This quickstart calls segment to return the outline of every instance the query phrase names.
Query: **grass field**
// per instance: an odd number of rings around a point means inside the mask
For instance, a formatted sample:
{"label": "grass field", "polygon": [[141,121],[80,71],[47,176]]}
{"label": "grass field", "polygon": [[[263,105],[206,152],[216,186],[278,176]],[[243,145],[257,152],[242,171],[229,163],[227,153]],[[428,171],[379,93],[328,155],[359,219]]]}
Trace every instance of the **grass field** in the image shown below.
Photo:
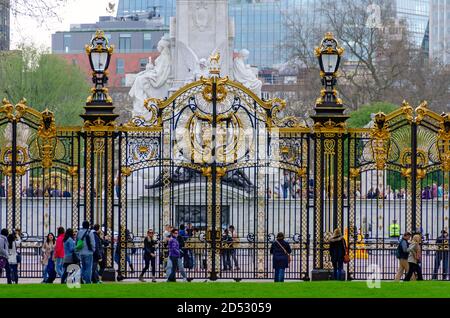
{"label": "grass field", "polygon": [[369,289],[365,282],[296,282],[280,284],[268,283],[224,283],[220,282],[212,283],[142,283],[107,283],[100,285],[82,285],[80,289],[70,289],[65,285],[56,284],[52,285],[34,284],[12,285],[0,285],[0,298],[135,298],[420,298],[450,298],[450,282],[424,281],[426,282],[410,282],[406,283],[382,282],[380,289]]}

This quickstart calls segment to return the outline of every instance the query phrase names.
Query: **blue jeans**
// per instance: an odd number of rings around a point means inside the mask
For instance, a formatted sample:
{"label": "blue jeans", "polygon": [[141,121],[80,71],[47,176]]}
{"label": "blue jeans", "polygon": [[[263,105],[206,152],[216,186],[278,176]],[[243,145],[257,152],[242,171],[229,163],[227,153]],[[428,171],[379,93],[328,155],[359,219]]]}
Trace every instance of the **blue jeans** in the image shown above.
{"label": "blue jeans", "polygon": [[[183,259],[181,258],[176,258],[177,260],[176,265],[177,268],[180,272],[183,278],[183,279],[187,279],[187,276],[184,268]],[[173,262],[172,257],[169,257],[167,261],[166,272],[166,277],[168,280],[172,272],[173,264],[172,266]]]}
{"label": "blue jeans", "polygon": [[10,269],[9,273],[8,284],[13,283],[19,284],[18,283],[18,264],[9,264],[9,269]]}
{"label": "blue jeans", "polygon": [[56,271],[59,277],[62,277],[64,273],[64,258],[56,258],[56,262],[55,267],[56,267]]}
{"label": "blue jeans", "polygon": [[80,255],[81,265],[81,277],[84,283],[87,284],[91,284],[92,271],[93,263],[93,256],[92,254],[90,255]]}
{"label": "blue jeans", "polygon": [[333,275],[332,279],[335,280],[344,280],[343,273],[343,259],[342,261],[338,261],[332,262],[333,266]]}
{"label": "blue jeans", "polygon": [[443,279],[445,280],[447,277],[448,272],[449,268],[449,252],[445,251],[436,251],[435,258],[434,269],[432,278],[437,280],[437,275],[439,270],[441,261],[442,261],[443,265]]}
{"label": "blue jeans", "polygon": [[284,282],[285,270],[285,268],[275,268],[275,274],[274,281],[277,282]]}

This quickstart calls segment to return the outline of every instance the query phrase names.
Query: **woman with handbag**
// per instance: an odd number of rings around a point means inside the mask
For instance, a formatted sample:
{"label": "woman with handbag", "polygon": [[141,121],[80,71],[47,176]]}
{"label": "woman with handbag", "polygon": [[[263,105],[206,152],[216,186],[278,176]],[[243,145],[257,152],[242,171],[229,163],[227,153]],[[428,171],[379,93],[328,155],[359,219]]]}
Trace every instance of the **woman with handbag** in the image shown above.
{"label": "woman with handbag", "polygon": [[340,229],[335,229],[332,237],[329,241],[329,251],[333,267],[333,275],[332,280],[345,280],[345,277],[343,277],[343,266],[345,259],[348,263],[348,257],[346,243],[344,238]]}
{"label": "woman with handbag", "polygon": [[53,254],[56,241],[55,237],[53,233],[49,233],[46,238],[44,243],[42,247],[42,256],[41,261],[44,268],[43,269],[43,282],[41,283],[47,283],[47,281],[49,277],[49,268],[51,271],[51,267],[47,266],[52,263],[51,258]]}
{"label": "woman with handbag", "polygon": [[412,277],[413,273],[415,273],[418,281],[424,280],[423,279],[422,272],[420,264],[421,262],[421,255],[422,253],[420,243],[421,245],[422,239],[420,234],[415,234],[413,237],[412,242],[408,248],[407,250],[409,253],[408,257],[408,261],[409,269],[404,281],[410,281],[411,277]]}
{"label": "woman with handbag", "polygon": [[73,229],[69,228],[65,232],[63,241],[64,251],[64,255],[63,274],[61,278],[61,282],[62,284],[66,283],[66,282],[68,274],[67,268],[72,264],[79,264],[79,260],[78,256],[75,251],[75,246],[76,246],[74,238],[74,233]]}
{"label": "woman with handbag", "polygon": [[277,236],[276,240],[271,245],[270,252],[273,256],[273,267],[275,271],[274,276],[274,282],[284,282],[285,273],[285,269],[288,268],[291,260],[291,255],[290,255],[292,251],[290,246],[284,239],[284,235],[281,231]]}

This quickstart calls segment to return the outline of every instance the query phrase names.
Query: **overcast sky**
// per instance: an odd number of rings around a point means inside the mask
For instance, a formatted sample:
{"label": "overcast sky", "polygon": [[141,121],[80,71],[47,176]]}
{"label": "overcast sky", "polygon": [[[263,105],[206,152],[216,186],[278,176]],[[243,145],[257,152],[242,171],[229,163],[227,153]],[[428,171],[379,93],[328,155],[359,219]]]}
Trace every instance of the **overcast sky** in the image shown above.
{"label": "overcast sky", "polygon": [[12,18],[11,32],[12,48],[16,48],[17,44],[23,42],[32,42],[39,46],[51,48],[51,34],[57,31],[68,31],[70,27],[70,24],[85,23],[92,23],[98,21],[98,17],[102,15],[108,15],[106,11],[107,4],[111,0],[68,0],[68,5],[64,8],[60,9],[60,16],[61,22],[55,19],[56,20],[47,21],[46,26],[26,18],[22,17]]}

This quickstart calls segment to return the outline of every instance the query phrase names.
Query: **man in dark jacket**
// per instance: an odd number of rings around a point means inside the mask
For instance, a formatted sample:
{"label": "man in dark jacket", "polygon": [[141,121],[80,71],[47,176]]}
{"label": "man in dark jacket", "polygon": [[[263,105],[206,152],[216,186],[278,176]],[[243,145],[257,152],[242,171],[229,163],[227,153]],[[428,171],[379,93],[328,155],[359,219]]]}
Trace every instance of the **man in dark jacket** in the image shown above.
{"label": "man in dark jacket", "polygon": [[407,232],[405,232],[399,242],[399,244],[397,248],[396,255],[399,261],[399,267],[397,273],[395,277],[395,281],[400,281],[401,278],[404,272],[407,273],[409,269],[408,258],[409,254],[408,249],[409,245],[409,241],[411,238],[411,233]]}
{"label": "man in dark jacket", "polygon": [[284,239],[284,233],[278,233],[275,241],[270,248],[270,252],[273,256],[273,267],[275,271],[274,276],[274,282],[284,282],[285,269],[289,267],[290,259],[290,255],[292,251],[288,243]]}
{"label": "man in dark jacket", "polygon": [[449,240],[448,233],[445,229],[441,231],[441,236],[437,237],[436,244],[438,248],[435,255],[434,271],[433,274],[432,279],[435,280],[437,279],[437,275],[439,270],[441,261],[443,262],[443,280],[446,280],[448,272],[449,266]]}

